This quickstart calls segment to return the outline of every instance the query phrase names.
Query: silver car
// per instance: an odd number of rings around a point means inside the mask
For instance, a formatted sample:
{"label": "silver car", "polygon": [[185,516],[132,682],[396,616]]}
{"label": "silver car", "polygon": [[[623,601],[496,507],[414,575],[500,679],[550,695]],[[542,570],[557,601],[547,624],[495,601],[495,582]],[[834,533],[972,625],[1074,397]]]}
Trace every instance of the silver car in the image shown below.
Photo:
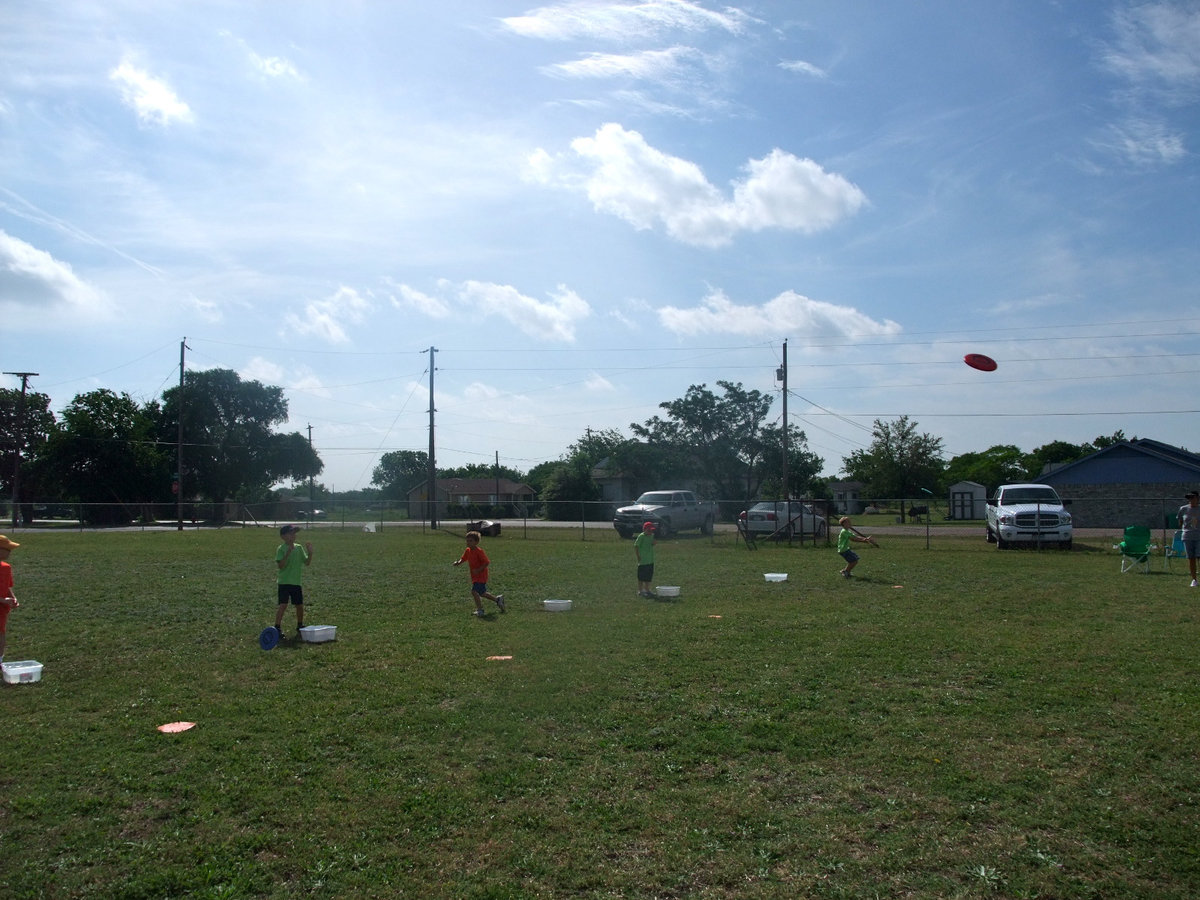
{"label": "silver car", "polygon": [[795,535],[814,535],[820,539],[826,536],[828,527],[825,518],[817,513],[810,503],[797,500],[781,501],[765,501],[754,504],[749,510],[742,512],[739,518],[743,524],[747,533],[789,538]]}

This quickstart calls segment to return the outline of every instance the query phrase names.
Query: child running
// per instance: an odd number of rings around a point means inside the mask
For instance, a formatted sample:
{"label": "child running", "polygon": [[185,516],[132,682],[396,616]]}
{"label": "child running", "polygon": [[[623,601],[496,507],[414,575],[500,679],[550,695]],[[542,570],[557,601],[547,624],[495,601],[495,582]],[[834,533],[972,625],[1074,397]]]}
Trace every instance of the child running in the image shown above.
{"label": "child running", "polygon": [[494,601],[502,614],[506,612],[503,594],[493,595],[487,588],[490,560],[480,546],[481,533],[477,531],[469,531],[465,537],[467,546],[459,560],[452,564],[456,567],[464,562],[468,563],[472,585],[471,594],[475,606],[474,615],[478,617],[485,616],[482,600],[487,599]]}
{"label": "child running", "polygon": [[14,584],[11,565],[7,562],[12,550],[21,545],[0,534],[0,662],[2,664],[6,647],[6,627],[8,615],[11,609],[20,606],[13,590]]}
{"label": "child running", "polygon": [[851,542],[859,542],[878,546],[874,538],[870,536],[866,536],[854,529],[848,516],[843,516],[838,520],[841,527],[837,543],[837,552],[846,562],[846,566],[838,573],[848,579],[852,577],[852,570],[857,564],[860,558],[850,547]]}

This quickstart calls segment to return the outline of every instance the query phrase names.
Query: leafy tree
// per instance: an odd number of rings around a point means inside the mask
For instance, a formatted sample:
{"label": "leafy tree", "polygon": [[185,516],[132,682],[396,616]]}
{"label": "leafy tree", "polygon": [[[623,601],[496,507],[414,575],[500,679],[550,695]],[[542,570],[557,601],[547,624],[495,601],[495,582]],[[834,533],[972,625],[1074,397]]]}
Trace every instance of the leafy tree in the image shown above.
{"label": "leafy tree", "polygon": [[[791,497],[816,496],[819,477],[824,465],[824,460],[808,449],[806,432],[790,424],[788,438],[788,484],[786,494]],[[762,495],[769,497],[784,497],[782,460],[783,436],[783,426],[772,424],[763,427],[762,438],[766,448],[777,448],[778,452],[766,451],[762,467],[764,477],[761,486]]]}
{"label": "leafy tree", "polygon": [[[33,466],[36,479],[44,497],[100,505],[84,507],[84,519],[94,524],[111,524],[135,518],[134,508],[145,501],[170,499],[171,452],[156,440],[157,404],[140,405],[128,395],[101,389],[76,396],[64,411],[58,424],[51,431]],[[51,484],[55,491],[46,491]]]}
{"label": "leafy tree", "polygon": [[11,496],[16,457],[19,451],[22,463],[21,478],[23,496],[35,496],[35,486],[26,474],[31,462],[31,457],[44,442],[55,424],[55,418],[49,407],[50,399],[47,394],[26,391],[23,408],[21,390],[0,388],[0,450],[2,457],[0,464],[0,485],[6,498]]}
{"label": "leafy tree", "polygon": [[593,464],[585,454],[577,453],[565,460],[548,473],[539,496],[546,506],[547,518],[558,521],[567,520],[578,521],[581,515],[589,519],[607,518],[610,511],[595,502],[601,500],[601,490],[592,477]]}
{"label": "leafy tree", "polygon": [[498,477],[507,478],[515,482],[522,482],[523,476],[521,472],[508,466],[500,466],[498,470],[495,464],[483,463],[472,463],[463,466],[448,468],[438,468],[437,473],[437,478],[486,479]]}
{"label": "leafy tree", "polygon": [[873,427],[873,441],[867,449],[855,451],[843,460],[845,473],[851,478],[865,483],[868,493],[880,498],[906,499],[920,496],[922,488],[933,489],[938,483],[944,467],[941,439],[917,431],[917,424],[903,416],[893,422],[875,421]]}
{"label": "leafy tree", "polygon": [[943,477],[943,487],[963,481],[971,481],[985,486],[989,497],[999,485],[1024,480],[1029,457],[1014,445],[995,445],[987,450],[959,455],[949,461]]}
{"label": "leafy tree", "polygon": [[384,500],[397,501],[405,499],[407,492],[417,485],[427,481],[429,472],[428,453],[423,451],[400,450],[387,452],[383,454],[373,472],[371,484],[380,488]]}
{"label": "leafy tree", "polygon": [[1060,464],[1074,461],[1092,452],[1094,448],[1090,444],[1078,445],[1059,440],[1050,443],[1036,448],[1024,459],[1025,480],[1037,480],[1048,465]]}
{"label": "leafy tree", "polygon": [[643,425],[631,424],[634,434],[654,445],[666,448],[676,464],[674,472],[693,474],[709,482],[727,505],[741,503],[733,499],[755,497],[763,476],[761,463],[771,448],[764,440],[763,425],[772,401],[771,396],[757,390],[746,391],[740,383],[717,381],[724,393],[719,397],[702,385],[691,385],[683,398],[659,404],[667,413],[666,418],[653,417]]}
{"label": "leafy tree", "polygon": [[164,441],[173,442],[182,404],[184,433],[184,488],[213,502],[229,500],[256,501],[267,496],[272,485],[284,479],[306,479],[320,473],[324,467],[319,457],[300,433],[280,434],[272,428],[287,421],[289,411],[281,388],[243,380],[232,370],[216,369],[187,372],[182,403],[178,386],[164,392],[160,431]]}

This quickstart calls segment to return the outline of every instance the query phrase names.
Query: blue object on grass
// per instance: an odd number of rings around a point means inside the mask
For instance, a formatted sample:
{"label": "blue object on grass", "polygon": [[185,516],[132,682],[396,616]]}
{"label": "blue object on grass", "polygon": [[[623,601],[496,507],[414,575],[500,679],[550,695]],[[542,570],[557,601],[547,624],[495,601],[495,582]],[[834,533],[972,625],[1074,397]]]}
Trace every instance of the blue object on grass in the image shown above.
{"label": "blue object on grass", "polygon": [[262,630],[259,636],[259,644],[262,650],[271,650],[279,643],[280,637],[280,631],[271,625]]}

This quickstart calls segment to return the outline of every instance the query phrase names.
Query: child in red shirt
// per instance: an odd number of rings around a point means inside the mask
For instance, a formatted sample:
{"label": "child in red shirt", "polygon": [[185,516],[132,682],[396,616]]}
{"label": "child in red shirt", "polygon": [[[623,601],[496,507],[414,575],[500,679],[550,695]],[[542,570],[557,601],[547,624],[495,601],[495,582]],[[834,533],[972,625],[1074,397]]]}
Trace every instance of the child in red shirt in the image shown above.
{"label": "child in red shirt", "polygon": [[471,594],[475,606],[474,615],[480,617],[485,616],[482,599],[494,600],[502,614],[506,612],[503,594],[494,595],[487,590],[490,560],[487,555],[479,546],[481,535],[478,531],[471,531],[466,534],[467,546],[459,560],[452,563],[456,567],[464,562],[468,563],[472,585]]}
{"label": "child in red shirt", "polygon": [[12,569],[7,560],[11,554],[11,550],[21,546],[16,542],[12,541],[4,535],[0,535],[0,663],[2,663],[6,647],[6,627],[8,615],[11,609],[19,606],[13,590],[14,583]]}

